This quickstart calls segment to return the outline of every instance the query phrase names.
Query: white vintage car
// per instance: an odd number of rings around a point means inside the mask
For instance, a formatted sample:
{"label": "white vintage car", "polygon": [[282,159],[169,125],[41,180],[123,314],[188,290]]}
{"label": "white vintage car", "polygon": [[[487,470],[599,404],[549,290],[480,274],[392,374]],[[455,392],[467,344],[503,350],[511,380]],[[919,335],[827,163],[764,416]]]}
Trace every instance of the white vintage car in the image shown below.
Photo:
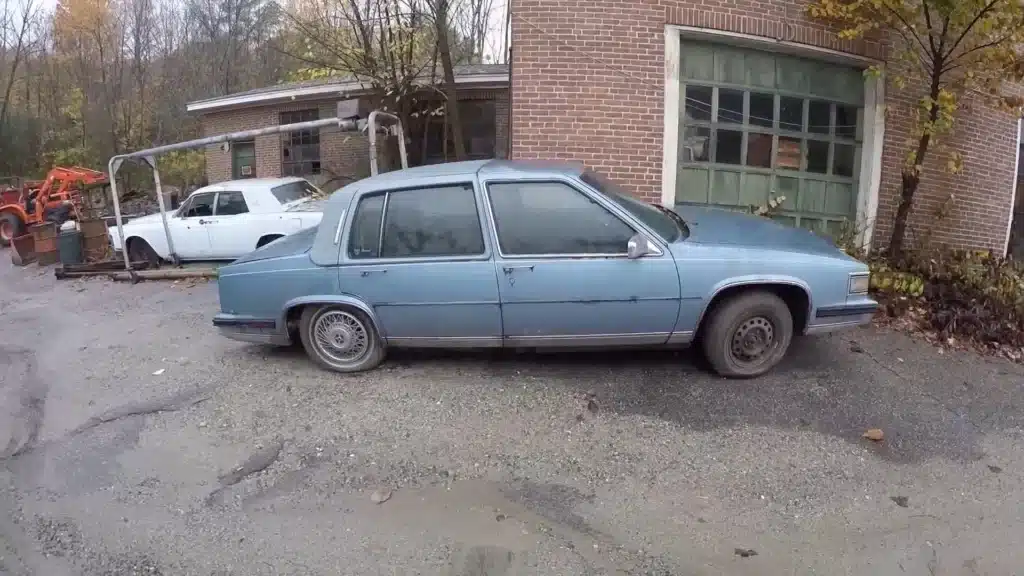
{"label": "white vintage car", "polygon": [[[318,225],[322,217],[322,204],[326,195],[309,182],[300,177],[249,179],[219,183],[196,190],[175,211],[167,213],[167,222],[175,252],[179,260],[234,260],[270,242],[303,229]],[[132,261],[147,261],[170,260],[171,256],[161,218],[159,213],[130,220],[122,226],[129,256]],[[116,226],[110,226],[109,232],[114,249],[121,250]]]}

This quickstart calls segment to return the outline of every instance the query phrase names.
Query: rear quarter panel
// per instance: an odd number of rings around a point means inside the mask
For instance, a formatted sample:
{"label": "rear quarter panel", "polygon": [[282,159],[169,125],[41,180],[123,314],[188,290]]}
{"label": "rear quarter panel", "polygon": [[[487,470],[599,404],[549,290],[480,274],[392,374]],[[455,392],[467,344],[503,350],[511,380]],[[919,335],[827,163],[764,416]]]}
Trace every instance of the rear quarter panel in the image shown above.
{"label": "rear quarter panel", "polygon": [[222,268],[218,278],[218,284],[221,312],[258,319],[279,319],[287,302],[306,296],[318,294],[339,294],[337,268],[317,266],[310,261],[308,253],[296,255],[234,264]]}

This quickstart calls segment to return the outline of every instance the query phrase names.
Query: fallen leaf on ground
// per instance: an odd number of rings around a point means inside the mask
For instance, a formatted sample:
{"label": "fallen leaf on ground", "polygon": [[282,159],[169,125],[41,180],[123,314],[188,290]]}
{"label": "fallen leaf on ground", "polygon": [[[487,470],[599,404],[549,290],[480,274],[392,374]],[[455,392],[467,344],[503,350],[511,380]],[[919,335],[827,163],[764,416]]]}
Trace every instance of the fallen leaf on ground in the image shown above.
{"label": "fallen leaf on ground", "polygon": [[750,557],[758,555],[757,550],[750,549],[734,548],[734,554],[744,558]]}
{"label": "fallen leaf on ground", "polygon": [[1000,467],[995,465],[988,465],[988,469],[993,473],[997,474],[1002,472],[1004,470]]}
{"label": "fallen leaf on ground", "polygon": [[851,352],[858,353],[863,353],[864,349],[858,344],[854,342],[854,343],[851,344],[850,348]]}
{"label": "fallen leaf on ground", "polygon": [[386,501],[390,499],[392,494],[391,490],[384,488],[376,490],[372,493],[370,498],[371,502],[377,504],[381,504]]}
{"label": "fallen leaf on ground", "polygon": [[884,433],[882,429],[875,428],[867,430],[863,433],[862,437],[876,442],[882,441],[884,438]]}
{"label": "fallen leaf on ground", "polygon": [[907,496],[893,496],[889,498],[897,505],[906,509],[909,505],[909,500]]}
{"label": "fallen leaf on ground", "polygon": [[165,369],[161,368],[161,369],[154,371],[153,374],[154,376],[158,376],[164,373],[165,371]]}

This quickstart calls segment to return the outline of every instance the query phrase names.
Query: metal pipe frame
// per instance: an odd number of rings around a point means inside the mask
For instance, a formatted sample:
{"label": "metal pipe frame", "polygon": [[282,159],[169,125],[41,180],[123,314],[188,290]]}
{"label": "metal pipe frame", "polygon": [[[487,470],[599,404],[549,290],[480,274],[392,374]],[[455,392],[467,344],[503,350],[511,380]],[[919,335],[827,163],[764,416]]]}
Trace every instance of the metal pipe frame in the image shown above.
{"label": "metal pipe frame", "polygon": [[365,124],[357,120],[342,119],[338,117],[230,133],[171,144],[113,156],[108,163],[108,172],[116,222],[125,268],[134,282],[138,279],[132,267],[124,237],[123,221],[117,187],[116,175],[126,160],[142,160],[152,168],[156,192],[164,230],[171,259],[177,265],[179,261],[169,229],[168,218],[164,200],[156,156],[165,153],[206,147],[212,145],[252,139],[258,136],[279,134],[297,131],[336,126],[344,131],[359,131],[364,127],[368,128],[370,147],[371,175],[377,175],[376,138],[378,117],[384,117],[393,121],[399,140],[402,167],[407,169],[408,165],[404,133],[400,119],[395,115],[380,111],[372,111]]}
{"label": "metal pipe frame", "polygon": [[375,110],[370,113],[368,123],[370,127],[369,134],[370,162],[371,176],[378,175],[377,134],[376,126],[378,117],[385,117],[394,122],[395,129],[399,144],[401,164],[403,169],[408,168],[408,161],[404,131],[399,117],[393,114],[383,111]]}

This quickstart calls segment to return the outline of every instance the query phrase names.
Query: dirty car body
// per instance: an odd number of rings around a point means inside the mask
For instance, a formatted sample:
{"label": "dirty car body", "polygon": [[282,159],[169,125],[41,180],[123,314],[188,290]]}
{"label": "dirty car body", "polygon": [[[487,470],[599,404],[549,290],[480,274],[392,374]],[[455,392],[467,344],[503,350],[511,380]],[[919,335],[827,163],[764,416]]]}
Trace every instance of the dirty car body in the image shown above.
{"label": "dirty car body", "polygon": [[[219,183],[201,188],[189,195],[175,211],[167,213],[167,222],[175,254],[181,260],[233,260],[281,237],[318,224],[322,216],[322,201],[316,200],[324,194],[306,180],[296,177],[247,179]],[[131,220],[123,226],[126,245],[133,260],[172,260],[171,248],[168,244],[161,215],[157,213]],[[110,227],[109,235],[116,251],[121,249],[116,227]]]}
{"label": "dirty car body", "polygon": [[320,225],[265,246],[219,270],[220,312],[213,322],[228,338],[283,346],[299,339],[313,360],[327,368],[344,372],[369,369],[380,363],[389,347],[557,347],[684,346],[699,340],[713,368],[724,376],[749,377],[765,373],[784,356],[793,337],[851,327],[869,322],[878,305],[867,296],[868,268],[819,236],[755,216],[705,208],[679,208],[679,213],[639,201],[599,174],[569,163],[535,163],[493,160],[452,163],[391,172],[353,183],[330,196]]}

